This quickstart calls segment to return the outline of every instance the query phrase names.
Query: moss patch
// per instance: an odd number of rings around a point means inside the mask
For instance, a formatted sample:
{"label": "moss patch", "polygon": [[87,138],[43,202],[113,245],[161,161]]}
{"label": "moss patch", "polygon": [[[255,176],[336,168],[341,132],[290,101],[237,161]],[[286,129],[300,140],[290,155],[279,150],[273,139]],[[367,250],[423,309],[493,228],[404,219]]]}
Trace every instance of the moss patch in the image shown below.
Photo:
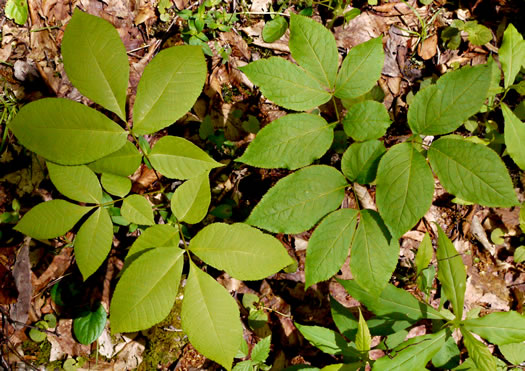
{"label": "moss patch", "polygon": [[180,311],[181,311],[182,298],[180,292],[173,307],[167,318],[163,321],[150,329],[144,333],[147,340],[146,345],[146,349],[143,354],[143,360],[138,369],[139,371],[154,370],[163,366],[168,366],[175,362],[180,356],[184,347],[188,342],[187,338],[184,333],[180,331],[181,327]]}

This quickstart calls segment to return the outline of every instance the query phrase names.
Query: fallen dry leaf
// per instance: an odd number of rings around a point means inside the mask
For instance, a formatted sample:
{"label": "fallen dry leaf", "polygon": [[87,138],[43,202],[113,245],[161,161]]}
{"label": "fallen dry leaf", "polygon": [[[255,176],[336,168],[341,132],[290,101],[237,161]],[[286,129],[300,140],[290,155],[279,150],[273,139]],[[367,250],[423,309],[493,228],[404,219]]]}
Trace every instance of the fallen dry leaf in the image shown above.
{"label": "fallen dry leaf", "polygon": [[432,57],[436,55],[437,51],[437,46],[438,38],[437,34],[434,34],[419,44],[418,49],[418,54],[422,59],[427,60],[431,59]]}
{"label": "fallen dry leaf", "polygon": [[29,258],[29,246],[31,239],[30,237],[25,237],[24,242],[17,256],[15,264],[13,268],[13,274],[17,289],[19,293],[17,301],[10,309],[10,315],[11,319],[18,322],[13,324],[14,329],[19,329],[23,328],[28,319],[31,305],[32,290],[31,279],[31,270]]}

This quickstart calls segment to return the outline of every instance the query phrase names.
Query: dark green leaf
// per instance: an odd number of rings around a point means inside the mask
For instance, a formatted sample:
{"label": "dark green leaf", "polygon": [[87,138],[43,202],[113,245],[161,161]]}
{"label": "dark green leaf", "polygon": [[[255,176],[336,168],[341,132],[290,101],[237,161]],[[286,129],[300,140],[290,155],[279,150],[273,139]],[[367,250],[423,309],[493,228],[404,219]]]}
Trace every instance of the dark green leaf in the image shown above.
{"label": "dark green leaf", "polygon": [[102,333],[106,324],[107,318],[107,314],[101,303],[99,303],[93,311],[89,310],[81,312],[80,315],[73,320],[73,331],[76,338],[80,343],[88,345],[98,339]]}

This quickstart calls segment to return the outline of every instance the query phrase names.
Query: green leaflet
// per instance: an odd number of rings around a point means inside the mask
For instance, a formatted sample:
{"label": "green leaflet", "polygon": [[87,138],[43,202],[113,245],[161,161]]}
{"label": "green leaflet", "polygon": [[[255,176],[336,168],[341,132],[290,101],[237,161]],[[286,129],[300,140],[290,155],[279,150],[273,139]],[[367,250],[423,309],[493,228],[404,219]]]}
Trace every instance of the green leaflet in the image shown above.
{"label": "green leaflet", "polygon": [[349,345],[345,339],[341,335],[330,329],[318,326],[308,326],[294,323],[296,327],[301,333],[311,344],[327,354],[338,355],[342,354],[354,360],[360,359],[359,353],[356,349]]}
{"label": "green leaflet", "polygon": [[371,348],[371,337],[369,329],[365,320],[364,319],[360,309],[359,310],[359,319],[357,332],[355,341],[357,350],[364,352],[368,352]]}
{"label": "green leaflet", "polygon": [[113,225],[107,209],[99,207],[95,211],[82,225],[79,230],[74,241],[74,249],[77,264],[82,275],[85,280],[95,272],[105,260],[111,249],[113,238]]}
{"label": "green leaflet", "polygon": [[492,40],[492,33],[490,29],[482,25],[477,23],[477,21],[470,21],[465,23],[463,30],[467,32],[469,41],[474,45],[480,46],[486,44]]}
{"label": "green leaflet", "polygon": [[460,351],[456,343],[454,338],[451,336],[447,337],[445,343],[441,349],[432,357],[431,361],[433,366],[439,368],[446,369],[450,369],[458,365],[460,358]]}
{"label": "green leaflet", "polygon": [[365,209],[360,212],[360,221],[353,241],[351,250],[350,269],[355,280],[361,287],[365,287],[373,296],[379,296],[389,281],[397,264],[399,253],[399,246],[397,240],[391,237],[386,227],[377,212]]}
{"label": "green leaflet", "polygon": [[438,278],[442,285],[442,288],[447,298],[452,304],[455,315],[458,320],[462,320],[464,300],[466,285],[466,271],[461,256],[443,231],[440,226],[436,224],[438,231],[438,247],[436,252],[436,256],[438,263]]}
{"label": "green leaflet", "polygon": [[461,327],[461,332],[463,336],[463,342],[466,347],[470,357],[473,361],[479,370],[496,370],[496,359],[492,355],[489,349],[482,343],[478,340],[468,331]]}
{"label": "green leaflet", "polygon": [[127,134],[121,127],[101,113],[84,105],[70,100],[58,98],[44,98],[30,103],[24,106],[10,123],[9,127],[23,146],[51,161],[65,165],[77,165],[91,162],[114,152],[123,146],[126,142]]}
{"label": "green leaflet", "polygon": [[474,67],[464,67],[458,70],[446,73],[435,84],[423,89],[416,94],[408,112],[408,123],[414,134],[434,135],[447,134],[457,129],[468,118],[479,111],[486,98],[491,79],[491,68],[487,65],[479,65]]}
{"label": "green leaflet", "polygon": [[338,66],[338,52],[335,39],[331,32],[319,23],[309,18],[291,13],[290,24],[290,37],[289,46],[292,57],[309,73],[325,87],[330,89],[334,89]]}
{"label": "green leaflet", "polygon": [[184,332],[193,346],[202,354],[220,364],[228,370],[231,370],[233,359],[237,352],[241,342],[243,331],[239,316],[239,310],[235,301],[224,288],[210,276],[202,271],[190,260],[190,270],[184,292],[184,298],[181,311],[182,325]]}
{"label": "green leaflet", "polygon": [[102,190],[97,176],[86,165],[70,166],[65,166],[59,165],[49,162],[46,163],[51,180],[58,191],[70,199],[87,203],[94,203],[98,204],[102,198]]}
{"label": "green leaflet", "polygon": [[514,343],[497,346],[507,361],[514,365],[518,365],[525,362],[525,343],[521,342],[522,343]]}
{"label": "green leaflet", "polygon": [[121,176],[128,176],[134,173],[140,165],[143,157],[133,143],[126,141],[124,145],[118,150],[96,161],[89,164],[87,166],[97,173],[108,173]]}
{"label": "green leaflet", "polygon": [[419,245],[415,259],[416,273],[418,276],[423,270],[427,268],[431,261],[434,252],[431,239],[429,234],[430,233],[426,232],[423,239]]}
{"label": "green leaflet", "polygon": [[93,208],[80,206],[63,200],[51,200],[37,205],[27,212],[14,228],[16,230],[26,235],[36,239],[48,239],[58,237],[63,235],[71,229],[80,219],[84,215]]}
{"label": "green leaflet", "polygon": [[256,137],[250,144],[243,155],[236,160],[252,166],[267,168],[285,168],[293,170],[310,164],[324,155],[331,145],[334,137],[333,126],[329,125],[321,116],[311,114],[301,113],[286,115],[274,121],[258,132]]}
{"label": "green leaflet", "polygon": [[80,313],[78,317],[74,318],[73,325],[73,331],[77,340],[82,344],[89,345],[100,337],[105,327],[107,320],[107,314],[101,303],[99,302],[94,311],[86,310]]}
{"label": "green leaflet", "polygon": [[344,263],[346,259],[356,230],[358,211],[351,209],[341,209],[331,213],[324,219],[315,230],[309,240],[306,254],[305,269],[305,289],[318,282],[329,279],[339,270]]}
{"label": "green leaflet", "polygon": [[272,43],[282,37],[288,28],[288,24],[286,20],[283,16],[277,15],[274,19],[266,23],[262,31],[262,36],[264,41],[268,43]]}
{"label": "green leaflet", "polygon": [[394,357],[392,358],[385,356],[377,360],[374,364],[372,370],[382,371],[385,370],[399,370],[406,371],[423,369],[434,355],[438,352],[445,343],[446,335],[446,330],[444,329],[435,334],[418,336],[410,339],[399,346],[402,350],[396,353]]}
{"label": "green leaflet", "polygon": [[332,318],[340,333],[349,339],[354,339],[357,332],[358,322],[350,310],[341,304],[330,295],[330,305]]}
{"label": "green leaflet", "polygon": [[83,12],[76,8],[66,28],[62,42],[61,49],[64,62],[64,67],[69,79],[78,90],[84,95],[105,108],[117,114],[123,121],[127,122],[125,107],[129,74],[129,65],[126,50],[117,31],[110,23],[103,19]]}
{"label": "green leaflet", "polygon": [[525,42],[522,36],[512,24],[509,24],[503,35],[503,40],[500,48],[499,49],[499,60],[501,64],[504,75],[504,87],[507,88],[512,85],[521,68],[524,64],[525,56]]}
{"label": "green leaflet", "polygon": [[184,261],[184,251],[175,247],[160,247],[146,252],[139,257],[125,270],[116,286],[111,303],[110,311],[111,333],[139,331],[150,327],[164,319],[169,313],[173,306],[177,294]]}
{"label": "green leaflet", "polygon": [[302,111],[311,109],[321,105],[330,100],[331,94],[315,79],[308,74],[301,68],[284,59],[277,57],[269,57],[271,58],[254,61],[243,67],[239,68],[254,84],[258,85],[262,94],[268,99],[285,108],[298,111]]}
{"label": "green leaflet", "polygon": [[376,203],[379,211],[394,238],[398,238],[413,227],[425,214],[431,206],[434,188],[434,177],[422,154],[418,152],[410,142],[404,142],[393,147],[383,156],[379,164],[377,174]]}
{"label": "green leaflet", "polygon": [[4,13],[6,17],[15,21],[19,25],[23,25],[26,23],[28,16],[28,5],[27,0],[7,0],[7,2],[5,5]]}
{"label": "green leaflet", "polygon": [[101,176],[101,183],[104,188],[109,194],[114,195],[119,197],[123,197],[127,195],[130,191],[132,186],[131,180],[126,177],[112,174],[108,173],[103,173]]}
{"label": "green leaflet", "polygon": [[498,312],[492,313],[480,318],[470,319],[465,320],[461,323],[464,328],[479,335],[493,344],[501,345],[525,341],[525,317],[522,315],[514,311],[510,311],[508,312]]}
{"label": "green leaflet", "polygon": [[346,134],[357,141],[365,141],[379,138],[383,136],[391,123],[390,117],[384,105],[378,102],[370,100],[365,100],[365,101],[354,104],[349,109],[343,120],[343,126]]}
{"label": "green leaflet", "polygon": [[133,110],[133,126],[132,131],[137,135],[149,134],[160,130],[173,123],[189,111],[194,104],[201,92],[206,78],[207,69],[201,46],[192,46],[186,45],[168,48],[161,51],[145,68],[138,86],[135,103]]}
{"label": "green leaflet", "polygon": [[211,194],[209,181],[207,171],[198,176],[188,180],[176,189],[171,200],[171,209],[176,218],[181,221],[191,224],[195,224],[201,221],[206,216],[211,200]]}
{"label": "green leaflet", "polygon": [[158,224],[146,229],[135,241],[130,248],[126,257],[125,263],[128,264],[148,249],[159,247],[178,247],[180,238],[178,228],[165,224]]}
{"label": "green leaflet", "polygon": [[417,300],[414,296],[402,289],[400,289],[391,284],[387,284],[385,288],[379,297],[374,296],[360,286],[353,280],[337,280],[348,292],[353,297],[363,304],[371,311],[378,316],[383,316],[391,318],[414,321],[425,318],[432,319],[454,319],[446,317],[430,306]]}
{"label": "green leaflet", "polygon": [[270,351],[271,341],[271,335],[268,336],[262,339],[253,347],[250,358],[253,362],[258,362],[262,363],[266,360],[268,356]]}
{"label": "green leaflet", "polygon": [[350,145],[343,155],[341,163],[341,169],[344,175],[351,181],[355,181],[361,184],[369,184],[375,180],[379,162],[386,150],[382,142],[375,140],[371,140],[362,143],[356,142]]}
{"label": "green leaflet", "polygon": [[509,207],[519,205],[513,188],[512,182],[505,166],[500,157],[491,149],[483,145],[467,141],[457,137],[443,137],[432,143],[428,152],[428,156],[432,169],[436,172],[441,183],[446,190],[463,200],[491,207]]}
{"label": "green leaflet", "polygon": [[336,83],[335,96],[342,99],[347,98],[355,98],[371,90],[380,77],[384,62],[384,55],[381,36],[360,44],[351,49],[344,60],[338,73]]}
{"label": "green leaflet", "polygon": [[151,225],[155,224],[152,207],[147,199],[142,196],[134,194],[125,198],[122,205],[121,211],[121,215],[129,222],[141,225]]}
{"label": "green leaflet", "polygon": [[187,140],[179,137],[171,136],[165,136],[156,143],[149,156],[152,166],[166,177],[183,180],[193,178],[211,170],[211,169],[224,166],[214,160],[205,152],[194,144]]}
{"label": "green leaflet", "polygon": [[505,103],[501,103],[502,112],[505,122],[504,136],[507,149],[507,151],[516,164],[523,170],[525,169],[525,125],[512,111]]}
{"label": "green leaflet", "polygon": [[246,221],[246,223],[277,233],[300,233],[310,228],[325,215],[338,207],[344,198],[344,190],[347,184],[343,175],[332,167],[321,165],[313,165],[297,171],[278,181],[276,185],[270,189],[256,206]]}
{"label": "green leaflet", "polygon": [[275,273],[293,262],[279,240],[245,224],[239,223],[230,225],[222,223],[215,223],[205,227],[190,241],[189,250],[206,263],[220,270],[224,270],[231,276],[240,280],[257,280],[262,279]]}

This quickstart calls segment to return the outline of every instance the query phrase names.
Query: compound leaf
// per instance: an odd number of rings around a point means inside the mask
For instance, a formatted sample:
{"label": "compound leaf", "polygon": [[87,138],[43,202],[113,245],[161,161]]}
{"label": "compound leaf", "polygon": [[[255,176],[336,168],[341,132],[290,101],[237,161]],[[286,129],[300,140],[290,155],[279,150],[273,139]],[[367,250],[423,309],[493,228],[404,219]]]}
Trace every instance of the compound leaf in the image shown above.
{"label": "compound leaf", "polygon": [[30,103],[24,106],[10,123],[9,127],[22,145],[32,151],[53,162],[65,165],[78,165],[94,161],[116,151],[124,145],[128,134],[121,127],[101,113],[82,104],[67,99],[57,98],[44,98]]}
{"label": "compound leaf", "polygon": [[116,286],[111,303],[110,311],[111,333],[132,332],[149,328],[164,319],[169,313],[173,306],[177,294],[184,261],[184,251],[175,247],[160,247],[146,252],[140,256],[125,270]]}
{"label": "compound leaf", "polygon": [[252,166],[267,168],[285,168],[293,170],[310,164],[315,160],[323,156],[330,147],[334,138],[333,128],[321,116],[303,113],[286,115],[274,121],[258,132],[256,137],[250,144],[243,155],[237,160]]}
{"label": "compound leaf", "polygon": [[92,207],[84,207],[62,200],[51,200],[37,205],[26,213],[14,228],[16,230],[26,235],[36,239],[48,239],[58,237],[63,235],[71,229]]}
{"label": "compound leaf", "polygon": [[128,176],[134,173],[140,165],[143,157],[133,143],[126,141],[124,145],[118,150],[92,163],[87,166],[97,173],[108,173],[121,176]]}
{"label": "compound leaf", "polygon": [[211,200],[211,194],[209,181],[207,171],[198,176],[188,180],[176,189],[171,200],[171,209],[176,218],[181,221],[191,224],[195,224],[201,221],[206,216]]}
{"label": "compound leaf", "polygon": [[335,38],[329,30],[319,23],[310,18],[294,14],[291,14],[290,23],[290,37],[289,46],[292,56],[297,62],[302,67],[316,79],[325,87],[333,89],[337,73],[338,65],[338,53]]}
{"label": "compound leaf", "polygon": [[438,230],[438,247],[436,252],[436,256],[438,263],[438,276],[447,299],[452,303],[453,309],[457,319],[462,320],[464,300],[466,285],[466,271],[461,257],[453,245],[439,225],[436,225]]}
{"label": "compound leaf", "polygon": [[107,209],[99,207],[81,226],[74,241],[74,248],[77,265],[84,279],[85,280],[95,272],[105,260],[111,248],[113,239],[113,224]]}
{"label": "compound leaf", "polygon": [[173,123],[190,110],[199,96],[203,88],[207,72],[206,63],[200,46],[183,45],[162,50],[145,68],[138,86],[135,103],[133,110],[133,133],[140,135],[149,134],[160,130]]}
{"label": "compound leaf", "polygon": [[504,75],[504,87],[507,88],[512,85],[516,77],[524,63],[525,57],[525,42],[520,32],[510,23],[504,33],[502,44],[499,50],[499,60],[501,64]]}
{"label": "compound leaf", "polygon": [[308,242],[305,265],[305,289],[318,282],[329,279],[339,270],[346,260],[356,230],[358,211],[353,209],[342,209],[333,212],[323,219],[313,233]]}
{"label": "compound leaf", "polygon": [[350,145],[343,155],[341,162],[341,169],[344,175],[351,181],[355,181],[361,184],[368,184],[374,181],[376,177],[377,169],[380,160],[386,150],[382,142],[375,140],[371,140],[362,143],[356,142]]}
{"label": "compound leaf", "polygon": [[46,163],[49,172],[50,178],[54,185],[60,193],[73,200],[88,203],[99,203],[102,198],[102,190],[97,176],[86,165],[70,166],[64,166],[55,164],[51,162]]}
{"label": "compound leaf", "polygon": [[383,156],[379,164],[377,175],[376,201],[378,209],[386,224],[394,237],[398,238],[413,227],[425,214],[431,206],[434,188],[434,179],[431,171],[422,154],[417,151],[411,143],[405,142],[394,146]]}
{"label": "compound leaf", "polygon": [[246,221],[246,223],[277,233],[300,233],[310,228],[325,215],[338,207],[344,198],[345,188],[347,184],[343,175],[332,167],[321,165],[314,165],[302,169],[278,181],[276,185],[267,192],[256,206]]}
{"label": "compound leaf", "polygon": [[470,357],[473,361],[476,366],[480,370],[497,370],[496,359],[492,355],[489,349],[482,343],[478,340],[467,330],[460,328],[462,334],[465,347],[466,347]]}
{"label": "compound leaf", "polygon": [[190,260],[190,272],[186,283],[181,313],[183,331],[188,337],[190,342],[199,352],[230,370],[235,356],[240,346],[243,331],[239,316],[239,310],[235,301],[229,294],[226,289],[207,274],[203,272]]}
{"label": "compound leaf", "polygon": [[479,111],[487,96],[491,78],[491,68],[487,65],[480,65],[473,67],[464,67],[458,70],[447,73],[440,78],[435,85],[431,85],[417,93],[408,111],[408,122],[410,127],[415,134],[430,135],[438,135],[450,133],[458,128],[468,118]]}
{"label": "compound leaf", "polygon": [[64,32],[61,49],[64,61],[64,67],[69,79],[82,94],[109,110],[117,114],[123,121],[127,121],[125,107],[129,74],[129,65],[125,46],[122,42],[116,29],[106,20],[83,12],[76,8]]}
{"label": "compound leaf", "polygon": [[462,321],[464,328],[479,335],[493,344],[501,345],[521,342],[525,341],[525,317],[517,312],[513,311],[507,312],[495,312],[479,318],[469,319]]}
{"label": "compound leaf", "polygon": [[99,302],[95,310],[86,310],[81,312],[73,321],[73,331],[77,340],[82,344],[89,345],[100,337],[105,327],[107,320],[107,314],[101,303]]}
{"label": "compound leaf", "polygon": [[504,136],[507,149],[507,151],[516,164],[523,170],[525,170],[525,125],[512,111],[504,102],[501,106],[505,122]]}
{"label": "compound leaf", "polygon": [[267,59],[260,59],[240,68],[254,84],[258,85],[261,91],[264,96],[278,105],[291,110],[302,111],[308,110],[324,104],[331,99],[331,94],[315,79],[308,74],[300,67],[282,58],[276,57],[271,57]]}
{"label": "compound leaf", "polygon": [[502,160],[493,150],[483,145],[464,140],[458,137],[443,137],[432,143],[428,153],[428,157],[432,168],[436,173],[441,183],[445,189],[459,198],[466,201],[492,207],[511,207],[519,204],[514,191],[510,177]]}
{"label": "compound leaf", "polygon": [[366,93],[373,88],[380,77],[384,62],[384,55],[381,37],[370,40],[356,46],[351,49],[344,60],[338,73],[336,83],[335,96],[342,99],[349,98],[354,98]]}
{"label": "compound leaf", "polygon": [[231,276],[240,280],[257,280],[262,279],[275,273],[293,262],[279,240],[269,234],[265,234],[257,229],[242,223],[238,223],[230,225],[222,223],[213,223],[202,229],[190,242],[189,249],[202,260],[206,263],[220,270],[224,270]]}
{"label": "compound leaf", "polygon": [[377,360],[374,364],[372,370],[417,370],[424,369],[427,364],[436,353],[444,346],[446,338],[446,330],[444,329],[437,333],[419,336],[410,339],[399,346],[402,350],[396,353],[392,358],[385,356]]}
{"label": "compound leaf", "polygon": [[116,175],[109,173],[103,173],[101,177],[101,183],[104,188],[109,194],[114,195],[119,197],[123,197],[127,195],[130,191],[132,186],[131,180],[127,177]]}
{"label": "compound leaf", "polygon": [[391,122],[388,112],[383,104],[372,100],[365,100],[365,101],[354,104],[349,109],[343,120],[343,125],[345,133],[357,141],[365,141],[379,138],[385,135],[387,128],[390,126]]}
{"label": "compound leaf", "polygon": [[211,169],[224,166],[211,158],[207,153],[191,142],[183,138],[172,136],[165,136],[156,143],[149,156],[152,166],[166,177],[183,180],[192,178],[200,175],[205,172],[209,172]]}
{"label": "compound leaf", "polygon": [[121,215],[129,222],[141,225],[151,225],[155,224],[152,207],[146,198],[137,194],[133,194],[125,198],[122,205],[121,211]]}
{"label": "compound leaf", "polygon": [[350,269],[355,280],[361,287],[365,287],[372,295],[379,296],[388,282],[397,264],[399,253],[399,248],[397,240],[391,237],[386,227],[376,211],[365,209],[360,212],[360,221],[354,239],[351,250]]}

